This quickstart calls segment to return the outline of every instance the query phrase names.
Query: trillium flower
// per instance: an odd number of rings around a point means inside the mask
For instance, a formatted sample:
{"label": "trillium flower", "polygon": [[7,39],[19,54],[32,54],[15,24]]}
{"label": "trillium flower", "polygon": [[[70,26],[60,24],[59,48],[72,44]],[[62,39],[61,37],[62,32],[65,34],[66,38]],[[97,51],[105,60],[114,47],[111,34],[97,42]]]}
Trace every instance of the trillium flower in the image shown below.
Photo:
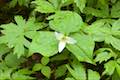
{"label": "trillium flower", "polygon": [[58,49],[59,53],[62,52],[66,45],[67,44],[75,44],[77,41],[74,39],[70,37],[66,36],[65,35],[61,33],[55,32],[56,39],[60,41],[59,42]]}

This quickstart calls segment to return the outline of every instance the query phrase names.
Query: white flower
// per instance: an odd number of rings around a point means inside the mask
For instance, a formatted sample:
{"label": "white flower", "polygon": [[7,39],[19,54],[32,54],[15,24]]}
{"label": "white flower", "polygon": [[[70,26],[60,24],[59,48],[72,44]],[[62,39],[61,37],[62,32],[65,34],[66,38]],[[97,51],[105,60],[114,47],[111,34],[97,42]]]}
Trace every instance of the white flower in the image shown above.
{"label": "white flower", "polygon": [[55,32],[56,39],[60,41],[59,42],[58,49],[59,53],[62,52],[66,45],[67,44],[75,44],[77,41],[74,39],[70,37],[66,36],[65,35],[61,33]]}

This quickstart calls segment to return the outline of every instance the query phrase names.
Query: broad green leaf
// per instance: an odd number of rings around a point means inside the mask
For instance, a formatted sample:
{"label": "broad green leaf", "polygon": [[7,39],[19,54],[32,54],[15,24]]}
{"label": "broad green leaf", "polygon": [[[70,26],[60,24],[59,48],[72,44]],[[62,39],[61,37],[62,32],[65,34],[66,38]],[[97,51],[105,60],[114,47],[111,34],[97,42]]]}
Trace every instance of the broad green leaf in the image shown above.
{"label": "broad green leaf", "polygon": [[120,58],[118,58],[117,61],[118,64],[120,64]]}
{"label": "broad green leaf", "polygon": [[75,2],[73,1],[75,0],[61,0],[62,6],[62,7],[67,6]]}
{"label": "broad green leaf", "polygon": [[67,6],[73,3],[75,1],[73,0],[47,0],[50,1],[52,3],[55,8],[55,9],[59,11],[61,8],[62,7]]}
{"label": "broad green leaf", "polygon": [[49,58],[47,57],[42,57],[41,62],[43,65],[47,65],[49,62]]}
{"label": "broad green leaf", "polygon": [[27,38],[33,39],[37,32],[35,31],[28,31],[30,32],[26,32],[25,35]]}
{"label": "broad green leaf", "polygon": [[96,52],[95,51],[96,55],[95,61],[98,62],[99,60],[99,64],[100,63],[104,61],[106,61],[112,57],[116,58],[116,55],[111,49],[107,48],[102,48],[98,49]]}
{"label": "broad green leaf", "polygon": [[44,66],[40,63],[38,63],[34,65],[32,69],[32,71],[37,71],[42,70],[40,69]]}
{"label": "broad green leaf", "polygon": [[94,16],[99,17],[105,18],[108,17],[109,14],[107,10],[106,11],[104,10],[100,10],[90,7],[85,7],[84,9],[84,13],[90,15],[90,14]]}
{"label": "broad green leaf", "polygon": [[[14,43],[15,45],[15,41],[14,41],[16,38],[16,36],[20,35],[18,34],[22,32],[18,30],[20,29],[15,25],[16,24],[10,23],[8,24],[2,25],[0,27],[4,28],[5,29],[1,31],[2,33],[6,35],[7,36],[1,36],[0,39],[0,43],[8,43],[8,45],[9,47],[13,45]],[[18,31],[19,31],[19,32],[18,33]],[[14,33],[14,34],[13,35],[13,33]]]}
{"label": "broad green leaf", "polygon": [[88,80],[100,80],[100,76],[98,72],[88,69]]}
{"label": "broad green leaf", "polygon": [[0,72],[0,80],[10,80],[11,78],[11,74],[13,69],[8,69],[2,72]]}
{"label": "broad green leaf", "polygon": [[24,48],[25,50],[24,46],[27,47],[31,44],[30,43],[24,36],[26,36],[26,33],[29,33],[29,31],[34,32],[39,29],[41,29],[41,25],[42,27],[41,23],[40,25],[38,25],[39,23],[34,21],[36,20],[33,18],[29,18],[28,21],[26,21],[22,18],[24,17],[19,16],[15,16],[15,20],[17,24],[18,25],[11,23],[3,25],[0,26],[0,27],[4,29],[1,31],[4,35],[0,37],[0,43],[4,43],[8,45],[10,49],[11,48],[14,48],[14,54],[17,54],[18,57],[22,56],[23,54],[24,56],[24,50],[25,52]]}
{"label": "broad green leaf", "polygon": [[79,9],[80,9],[81,12],[83,12],[83,8],[84,9],[86,4],[86,0],[74,0],[74,1]]}
{"label": "broad green leaf", "polygon": [[20,74],[18,73],[14,73],[12,76],[12,80],[34,80],[34,78],[27,75]]}
{"label": "broad green leaf", "polygon": [[85,69],[82,65],[82,63],[81,65],[78,61],[74,61],[71,66],[73,67],[71,68],[68,64],[67,67],[72,76],[77,80],[86,80],[86,73]]}
{"label": "broad green leaf", "polygon": [[25,29],[24,31],[26,32],[29,31],[33,31],[38,30],[44,28],[44,23],[35,21],[35,18],[31,17],[30,17],[26,23],[25,26],[24,30]]}
{"label": "broad green leaf", "polygon": [[26,0],[19,0],[18,3],[20,6],[25,3],[23,2]]}
{"label": "broad green leaf", "polygon": [[42,13],[50,13],[55,12],[55,8],[54,7],[50,2],[43,0],[38,0],[31,2],[36,4],[36,6],[35,10]]}
{"label": "broad green leaf", "polygon": [[24,36],[21,36],[17,38],[16,41],[15,45],[16,45],[14,48],[14,54],[17,54],[18,58],[19,57],[22,55],[24,55],[25,48],[24,47]]}
{"label": "broad green leaf", "polygon": [[109,36],[105,33],[109,33],[110,30],[108,26],[107,28],[105,25],[105,20],[99,20],[95,22],[90,25],[91,26],[86,27],[84,31],[90,35],[93,39],[94,41],[98,41],[99,42],[104,41],[106,36]]}
{"label": "broad green leaf", "polygon": [[112,25],[112,30],[117,31],[119,31],[120,29],[120,19],[116,20]]}
{"label": "broad green leaf", "polygon": [[9,3],[9,7],[12,8],[16,6],[17,4],[17,2],[20,6],[24,6],[28,7],[28,5],[30,1],[31,0],[11,0]]}
{"label": "broad green leaf", "polygon": [[33,73],[31,72],[33,71],[28,70],[30,69],[23,68],[25,69],[20,69],[17,71],[13,73],[11,77],[12,77],[12,80],[33,80],[35,78],[28,76]]}
{"label": "broad green leaf", "polygon": [[106,61],[112,57],[108,52],[103,52],[99,53],[95,59],[96,62],[100,61],[98,62],[100,63],[104,61]]}
{"label": "broad green leaf", "polygon": [[49,57],[54,55],[57,54],[58,50],[57,49],[57,41],[53,32],[45,31],[41,31],[37,33],[33,39],[32,43],[31,44],[29,50],[30,48],[30,54],[29,54],[30,56],[32,52],[32,54],[35,52],[37,52],[41,54],[46,57]]}
{"label": "broad green leaf", "polygon": [[18,26],[19,27],[23,28],[25,24],[25,21],[22,16],[17,16],[14,18]]}
{"label": "broad green leaf", "polygon": [[116,20],[112,25],[112,29],[111,30],[113,35],[118,36],[120,36],[120,19]]}
{"label": "broad green leaf", "polygon": [[7,45],[3,44],[0,44],[0,58],[1,60],[1,56],[6,53],[10,51],[10,50]]}
{"label": "broad green leaf", "polygon": [[15,6],[16,6],[17,2],[17,0],[12,0],[11,2],[10,0],[9,7],[12,8]]}
{"label": "broad green leaf", "polygon": [[62,65],[58,67],[55,72],[55,78],[61,77],[61,76],[65,75],[65,73],[67,70],[66,66],[64,65]]}
{"label": "broad green leaf", "polygon": [[118,74],[116,70],[115,70],[113,75],[112,76],[112,80],[119,80],[120,78],[120,76]]}
{"label": "broad green leaf", "polygon": [[28,7],[28,5],[30,1],[31,0],[18,0],[18,4],[21,6],[25,6]]}
{"label": "broad green leaf", "polygon": [[17,56],[11,53],[9,54],[5,57],[5,62],[7,66],[12,67],[17,67],[17,66],[21,64],[19,63],[21,63],[26,60],[23,58],[19,58],[18,60]]}
{"label": "broad green leaf", "polygon": [[48,78],[50,78],[51,72],[51,71],[50,67],[46,66],[45,66],[41,69],[41,73]]}
{"label": "broad green leaf", "polygon": [[26,68],[22,68],[24,69],[20,69],[16,72],[18,73],[28,75],[28,74],[32,74],[33,72]]}
{"label": "broad green leaf", "polygon": [[109,39],[111,43],[111,44],[115,49],[120,50],[120,39],[116,38],[112,36],[109,38]]}
{"label": "broad green leaf", "polygon": [[[104,18],[109,17],[109,4],[108,0],[91,0],[93,1],[88,1],[88,5],[87,3],[88,6],[84,8],[84,11],[83,12],[89,15],[94,15],[92,16],[100,17]],[[95,5],[95,6],[94,7],[94,5]]]}
{"label": "broad green leaf", "polygon": [[60,10],[61,6],[61,1],[63,0],[47,0],[52,3],[56,10]]}
{"label": "broad green leaf", "polygon": [[112,75],[114,71],[116,66],[116,62],[112,60],[110,61],[105,64],[104,63],[105,72],[104,70],[103,74]]}
{"label": "broad green leaf", "polygon": [[81,18],[77,13],[69,11],[59,11],[58,13],[57,11],[55,15],[53,15],[53,20],[50,20],[49,24],[51,29],[55,30],[55,31],[63,33],[67,35],[72,32],[74,32],[79,31],[82,26],[83,23]]}
{"label": "broad green leaf", "polygon": [[116,70],[119,76],[120,76],[120,64],[116,64]]}
{"label": "broad green leaf", "polygon": [[77,43],[72,45],[70,44],[71,45],[67,45],[67,49],[74,54],[79,61],[85,61],[91,63],[93,63],[93,52],[95,44],[93,40],[90,36],[82,34],[81,34],[75,33],[77,34],[73,34],[72,37],[73,38],[77,41]]}
{"label": "broad green leaf", "polygon": [[8,68],[8,67],[5,62],[2,61],[0,64],[0,70],[7,70]]}
{"label": "broad green leaf", "polygon": [[112,6],[111,13],[111,17],[114,18],[120,18],[120,9],[119,4],[120,6],[120,1],[117,1],[117,3],[113,5]]}
{"label": "broad green leaf", "polygon": [[120,50],[120,45],[119,47],[120,39],[119,40],[120,33],[120,20],[119,19],[115,21],[112,25],[112,26],[111,30],[112,34],[109,38],[109,40],[112,46],[118,50]]}

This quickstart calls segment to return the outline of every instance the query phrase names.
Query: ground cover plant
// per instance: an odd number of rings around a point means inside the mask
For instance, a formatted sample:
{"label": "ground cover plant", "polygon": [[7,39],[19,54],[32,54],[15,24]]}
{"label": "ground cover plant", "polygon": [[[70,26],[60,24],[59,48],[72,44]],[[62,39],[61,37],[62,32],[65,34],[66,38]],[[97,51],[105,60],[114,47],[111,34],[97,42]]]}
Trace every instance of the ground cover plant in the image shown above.
{"label": "ground cover plant", "polygon": [[120,0],[0,0],[0,80],[120,80]]}

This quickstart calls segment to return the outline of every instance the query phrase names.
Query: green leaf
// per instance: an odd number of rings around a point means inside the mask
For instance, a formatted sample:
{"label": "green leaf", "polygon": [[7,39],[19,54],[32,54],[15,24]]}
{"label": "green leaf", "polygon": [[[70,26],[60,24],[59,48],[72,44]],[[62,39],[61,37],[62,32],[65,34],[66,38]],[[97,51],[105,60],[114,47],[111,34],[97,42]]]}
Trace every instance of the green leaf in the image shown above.
{"label": "green leaf", "polygon": [[34,32],[42,27],[41,26],[40,24],[38,28],[38,25],[35,24],[39,24],[35,22],[35,19],[31,18],[27,20],[29,21],[26,21],[22,18],[24,17],[19,16],[15,16],[15,20],[17,24],[18,25],[11,23],[3,25],[0,26],[0,27],[4,29],[1,31],[4,35],[0,37],[0,43],[4,43],[8,45],[10,49],[11,48],[14,48],[14,54],[17,54],[18,57],[23,56],[21,55],[25,55],[24,54],[25,49],[24,46],[27,47],[30,45],[30,42],[24,37],[26,33],[30,33],[28,32],[30,31]]}
{"label": "green leaf", "polygon": [[109,39],[111,43],[111,44],[115,49],[120,50],[120,45],[119,42],[120,44],[120,39],[116,38],[112,36],[109,38]]}
{"label": "green leaf", "polygon": [[61,8],[62,7],[68,6],[69,5],[73,3],[75,1],[73,0],[47,0],[52,3],[55,8],[55,10],[59,11]]}
{"label": "green leaf", "polygon": [[30,0],[18,0],[18,4],[21,6],[23,6],[23,5],[28,7],[28,4]]}
{"label": "green leaf", "polygon": [[24,6],[28,7],[28,2],[29,4],[30,0],[11,0],[9,3],[9,7],[12,8],[16,6],[17,4],[17,2],[20,6]]}
{"label": "green leaf", "polygon": [[120,6],[120,1],[116,1],[118,2],[112,6],[111,13],[111,17],[114,18],[119,18],[120,17],[119,13],[120,15],[120,9],[119,4]]}
{"label": "green leaf", "polygon": [[99,53],[95,59],[96,62],[100,61],[98,62],[101,63],[101,62],[106,61],[112,57],[111,54],[110,56],[108,52],[101,52],[103,53]]}
{"label": "green leaf", "polygon": [[103,75],[105,74],[110,75],[112,75],[114,71],[116,66],[116,62],[112,60],[110,61],[105,64],[104,63],[105,72],[104,70]]}
{"label": "green leaf", "polygon": [[113,35],[118,36],[120,36],[120,19],[116,20],[112,25],[112,29],[111,30]]}
{"label": "green leaf", "polygon": [[42,57],[41,62],[43,65],[47,65],[49,62],[49,58],[47,57]]}
{"label": "green leaf", "polygon": [[17,67],[17,66],[21,64],[19,63],[21,63],[26,60],[23,58],[19,58],[18,60],[17,56],[11,53],[9,54],[5,57],[5,62],[7,66],[12,67]]}
{"label": "green leaf", "polygon": [[[29,76],[32,72],[27,69],[21,69],[12,74],[12,80],[33,80],[34,78]],[[29,74],[29,75],[28,76],[28,74]]]}
{"label": "green leaf", "polygon": [[118,64],[116,64],[116,70],[119,76],[120,76],[120,65]]}
{"label": "green leaf", "polygon": [[15,45],[16,45],[14,48],[14,54],[17,54],[18,58],[23,55],[24,55],[25,48],[24,47],[24,38],[25,37],[21,36],[17,38],[16,41]]}
{"label": "green leaf", "polygon": [[82,65],[82,63],[81,65],[78,61],[74,61],[71,66],[73,67],[71,68],[68,64],[67,67],[72,76],[77,80],[86,80],[86,73],[85,69]]}
{"label": "green leaf", "polygon": [[52,3],[56,10],[60,10],[61,6],[61,1],[63,0],[47,0]]}
{"label": "green leaf", "polygon": [[36,18],[30,17],[26,23],[25,26],[25,32],[29,31],[33,31],[38,30],[44,28],[44,23],[40,22],[36,22],[35,19]]}
{"label": "green leaf", "polygon": [[26,32],[25,35],[27,38],[33,39],[37,32],[35,31],[28,31],[30,32]]}
{"label": "green leaf", "polygon": [[8,48],[9,47],[4,44],[0,44],[0,57],[4,54],[10,51],[10,49]]}
{"label": "green leaf", "polygon": [[11,78],[11,74],[13,69],[7,69],[7,70],[0,72],[0,80],[10,80]]}
{"label": "green leaf", "polygon": [[[109,33],[110,35],[111,30],[109,26],[104,24],[107,22],[105,21],[107,20],[100,20],[96,21],[90,25],[91,26],[86,27],[84,31],[90,35],[93,39],[95,41],[100,42],[105,40],[106,38],[106,36],[107,38]],[[108,19],[107,21],[109,21]]]}
{"label": "green leaf", "polygon": [[118,74],[116,70],[115,70],[113,75],[112,76],[112,80],[119,80],[120,78],[120,76]]}
{"label": "green leaf", "polygon": [[17,72],[21,74],[32,74],[32,71],[28,70],[30,69],[24,68],[23,69],[19,69]]}
{"label": "green leaf", "polygon": [[2,61],[0,64],[0,70],[7,70],[8,68],[8,67],[5,62]]}
{"label": "green leaf", "polygon": [[23,26],[24,28],[25,22],[25,21],[22,16],[15,16],[15,18],[14,18],[18,26],[22,28]]}
{"label": "green leaf", "polygon": [[120,29],[120,19],[116,20],[112,25],[112,30],[117,31],[119,31]]}
{"label": "green leaf", "polygon": [[[36,11],[43,13],[50,13],[55,12],[55,8],[54,7],[50,2],[43,0],[38,0],[31,2],[36,4],[35,12]],[[44,4],[44,5],[43,6],[43,4]]]}
{"label": "green leaf", "polygon": [[84,9],[86,4],[86,0],[77,0],[73,1],[75,2],[77,6],[80,10],[82,12],[83,12],[83,8]]}
{"label": "green leaf", "polygon": [[46,66],[45,66],[41,69],[41,73],[48,78],[50,78],[51,72],[51,71],[50,67]]}
{"label": "green leaf", "polygon": [[100,80],[100,76],[98,72],[94,71],[89,69],[88,72],[88,80]]}
{"label": "green leaf", "polygon": [[34,78],[27,75],[24,75],[16,72],[16,74],[15,72],[12,76],[12,80],[34,80]]}
{"label": "green leaf", "polygon": [[70,44],[71,45],[67,45],[67,49],[73,53],[79,61],[85,61],[91,63],[93,63],[93,52],[95,44],[93,40],[90,36],[82,34],[81,34],[75,33],[77,34],[73,34],[72,37],[73,38],[77,41],[77,43],[72,45]]}
{"label": "green leaf", "polygon": [[75,2],[73,1],[75,0],[61,0],[61,3],[62,7],[67,6]]}
{"label": "green leaf", "polygon": [[[108,0],[96,0],[98,1],[93,0],[92,1],[88,1],[89,3],[87,7],[85,7],[83,12],[86,14],[98,17],[100,17],[104,18],[109,17],[109,4]],[[95,5],[97,6],[94,6]]]}
{"label": "green leaf", "polygon": [[115,57],[116,59],[116,55],[111,49],[107,48],[102,48],[98,49],[95,53],[96,53],[96,56],[95,61],[98,62],[98,60],[100,64],[101,62],[106,61],[112,57]]}
{"label": "green leaf", "polygon": [[44,66],[40,63],[38,63],[34,65],[32,69],[32,71],[37,71],[42,70],[40,69]]}
{"label": "green leaf", "polygon": [[62,77],[64,74],[65,76],[65,72],[67,71],[67,69],[65,65],[62,65],[58,67],[55,72],[55,78]]}
{"label": "green leaf", "polygon": [[41,31],[37,33],[33,39],[33,40],[31,44],[29,50],[30,48],[30,53],[38,52],[39,53],[46,57],[49,57],[54,55],[57,54],[58,50],[57,49],[57,41],[53,32],[45,31]]}
{"label": "green leaf", "polygon": [[15,7],[17,3],[17,0],[12,0],[11,2],[10,0],[9,7],[11,8]]}
{"label": "green leaf", "polygon": [[104,11],[96,9],[90,7],[86,7],[84,10],[84,13],[90,15],[90,14],[97,17],[101,17],[104,18],[108,16],[108,12],[103,10]]}
{"label": "green leaf", "polygon": [[52,19],[49,23],[50,27],[51,28],[56,31],[59,32],[63,33],[67,35],[72,32],[74,32],[79,31],[82,25],[83,24],[82,19],[77,13],[69,11],[59,11],[58,13],[57,11],[55,15],[53,15],[53,21]]}
{"label": "green leaf", "polygon": [[118,64],[120,64],[120,58],[118,58],[117,61]]}

